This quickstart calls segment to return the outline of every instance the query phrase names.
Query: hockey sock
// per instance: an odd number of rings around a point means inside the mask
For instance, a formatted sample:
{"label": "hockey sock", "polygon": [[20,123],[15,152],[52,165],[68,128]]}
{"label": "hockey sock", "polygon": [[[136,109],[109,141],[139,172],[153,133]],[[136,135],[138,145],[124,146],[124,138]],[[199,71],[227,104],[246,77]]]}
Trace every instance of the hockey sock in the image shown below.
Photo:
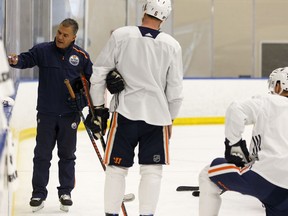
{"label": "hockey sock", "polygon": [[[221,204],[221,199],[220,195],[221,193],[221,189],[215,184],[211,181],[208,175],[208,172],[209,166],[207,166],[200,172],[199,177],[199,186],[200,190],[199,203],[199,216],[209,216],[213,215],[217,216],[218,215]],[[209,207],[206,206],[209,205]]]}
{"label": "hockey sock", "polygon": [[162,174],[162,165],[141,165],[140,168],[140,172],[141,178],[139,186],[139,209],[140,215],[153,215],[156,209],[156,208],[158,202],[160,191],[161,182]]}
{"label": "hockey sock", "polygon": [[128,169],[126,168],[114,166],[107,166],[106,171],[104,194],[104,198],[105,212],[113,213],[117,215],[117,214],[120,210],[120,209],[123,199],[125,191],[125,177],[126,177],[128,173]]}

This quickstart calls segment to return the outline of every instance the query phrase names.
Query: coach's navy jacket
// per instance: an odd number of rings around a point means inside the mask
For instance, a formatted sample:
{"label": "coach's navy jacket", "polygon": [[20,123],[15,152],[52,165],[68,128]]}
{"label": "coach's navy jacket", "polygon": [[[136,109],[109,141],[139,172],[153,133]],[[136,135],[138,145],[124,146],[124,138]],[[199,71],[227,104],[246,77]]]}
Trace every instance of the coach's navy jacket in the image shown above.
{"label": "coach's navy jacket", "polygon": [[37,109],[39,113],[47,114],[56,116],[68,114],[73,112],[67,102],[69,95],[66,85],[64,84],[64,80],[69,78],[70,82],[80,77],[80,71],[83,71],[88,81],[92,73],[92,63],[88,53],[78,46],[73,43],[67,48],[64,50],[57,47],[54,41],[46,42],[36,45],[27,52],[24,52],[18,55],[18,61],[17,65],[10,65],[13,67],[22,69],[34,67],[36,64],[39,68],[39,79],[38,94]]}

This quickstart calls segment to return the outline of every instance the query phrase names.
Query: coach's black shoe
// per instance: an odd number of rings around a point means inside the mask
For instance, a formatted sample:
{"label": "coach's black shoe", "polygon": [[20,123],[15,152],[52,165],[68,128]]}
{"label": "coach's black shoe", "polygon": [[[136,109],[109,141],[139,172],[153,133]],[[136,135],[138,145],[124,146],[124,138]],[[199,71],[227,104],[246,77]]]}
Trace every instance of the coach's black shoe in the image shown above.
{"label": "coach's black shoe", "polygon": [[67,212],[69,211],[69,207],[73,205],[72,199],[71,199],[70,195],[64,194],[65,195],[61,195],[59,200],[60,202],[60,209],[63,211]]}
{"label": "coach's black shoe", "polygon": [[38,211],[44,207],[44,203],[45,199],[41,198],[38,198],[32,197],[29,204],[30,204],[31,208],[32,208],[32,212],[36,212]]}

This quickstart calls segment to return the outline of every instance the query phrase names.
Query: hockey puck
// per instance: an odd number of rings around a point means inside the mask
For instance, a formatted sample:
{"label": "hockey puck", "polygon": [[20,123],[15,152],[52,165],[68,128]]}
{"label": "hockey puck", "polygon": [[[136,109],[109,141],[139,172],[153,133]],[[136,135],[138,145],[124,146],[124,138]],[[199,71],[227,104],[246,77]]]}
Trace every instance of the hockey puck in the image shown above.
{"label": "hockey puck", "polygon": [[199,197],[200,193],[200,191],[196,190],[198,191],[193,191],[192,194],[192,196],[197,197]]}

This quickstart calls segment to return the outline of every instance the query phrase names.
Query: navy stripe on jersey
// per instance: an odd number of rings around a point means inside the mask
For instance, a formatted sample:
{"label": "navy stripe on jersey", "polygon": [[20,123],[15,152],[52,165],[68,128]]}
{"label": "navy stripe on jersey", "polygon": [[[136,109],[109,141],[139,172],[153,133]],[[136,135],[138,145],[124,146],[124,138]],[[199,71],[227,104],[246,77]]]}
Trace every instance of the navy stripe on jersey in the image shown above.
{"label": "navy stripe on jersey", "polygon": [[149,37],[155,39],[158,35],[160,32],[160,31],[145,27],[141,26],[138,27],[143,37]]}

